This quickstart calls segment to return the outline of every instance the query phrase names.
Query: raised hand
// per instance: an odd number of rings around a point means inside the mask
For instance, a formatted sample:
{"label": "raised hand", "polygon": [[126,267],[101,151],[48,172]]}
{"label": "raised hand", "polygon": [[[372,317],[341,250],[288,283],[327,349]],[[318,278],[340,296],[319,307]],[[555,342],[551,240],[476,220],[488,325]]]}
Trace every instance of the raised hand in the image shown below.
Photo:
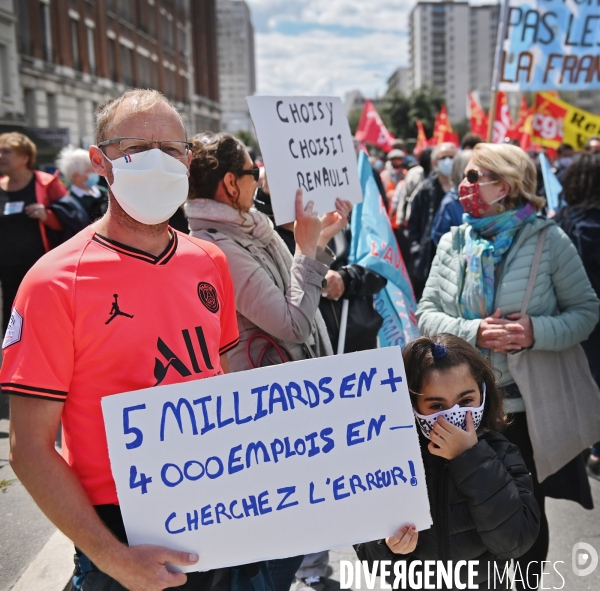
{"label": "raised hand", "polygon": [[339,232],[345,228],[348,222],[348,217],[352,208],[351,202],[342,200],[338,198],[336,200],[336,211],[326,213],[321,217],[322,225],[321,235],[318,242],[318,246],[323,249],[327,246],[328,242]]}
{"label": "raised hand", "polygon": [[296,193],[295,207],[296,211],[296,220],[294,226],[294,233],[297,249],[300,253],[312,259],[316,258],[317,245],[321,233],[322,223],[318,216],[317,212],[313,211],[314,205],[314,201],[309,201],[305,207],[303,207],[302,190],[298,189]]}
{"label": "raised hand", "polygon": [[471,412],[468,412],[466,416],[466,431],[454,425],[442,417],[438,417],[430,434],[430,441],[428,448],[431,454],[451,460],[458,456],[468,449],[476,445],[478,440]]}

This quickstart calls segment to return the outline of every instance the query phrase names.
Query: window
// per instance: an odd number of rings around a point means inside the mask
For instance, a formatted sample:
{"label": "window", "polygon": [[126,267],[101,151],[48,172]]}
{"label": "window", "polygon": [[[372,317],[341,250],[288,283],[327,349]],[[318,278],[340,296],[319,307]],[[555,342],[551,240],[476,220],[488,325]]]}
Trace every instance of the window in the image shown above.
{"label": "window", "polygon": [[151,68],[150,73],[151,71],[150,87],[155,89],[159,89],[159,67],[157,61],[152,61],[150,68]]}
{"label": "window", "polygon": [[2,95],[7,98],[11,96],[11,87],[10,64],[8,56],[8,47],[5,45],[0,45],[0,78],[2,86]]}
{"label": "window", "polygon": [[132,0],[118,0],[118,13],[119,17],[128,22],[133,24],[134,10],[132,4]]}
{"label": "window", "polygon": [[180,26],[177,28],[178,36],[178,48],[180,59],[186,60],[188,56],[187,47],[187,38],[185,29]]}
{"label": "window", "polygon": [[134,86],[133,65],[133,51],[123,45],[120,46],[122,73],[122,79],[124,83],[128,86]]}
{"label": "window", "polygon": [[16,2],[15,4],[17,20],[18,34],[18,51],[26,55],[33,55],[33,49],[31,39],[29,19],[29,6],[27,2]]}
{"label": "window", "polygon": [[27,127],[37,127],[37,108],[35,90],[31,89],[24,89],[25,114],[26,122]]}
{"label": "window", "polygon": [[84,144],[88,143],[87,132],[86,117],[85,108],[85,102],[79,98],[77,101],[77,115],[78,121],[79,143],[80,147],[85,148],[90,146]]}
{"label": "window", "polygon": [[156,37],[156,11],[154,5],[150,5],[148,15],[148,32],[152,37]]}
{"label": "window", "polygon": [[166,96],[173,99],[176,98],[176,84],[175,73],[169,68],[164,68],[164,75],[165,85],[164,92]]}
{"label": "window", "polygon": [[79,42],[78,33],[79,25],[78,21],[74,19],[70,19],[70,28],[72,51],[72,59],[73,67],[77,70],[81,70],[81,66],[79,46]]}
{"label": "window", "polygon": [[42,45],[43,57],[46,61],[53,62],[54,58],[53,53],[52,37],[51,30],[50,9],[49,5],[44,2],[40,2],[39,9],[40,7],[40,19],[42,39]]}
{"label": "window", "polygon": [[110,77],[113,81],[117,81],[116,56],[116,43],[114,39],[110,38],[108,40],[108,61],[110,72]]}
{"label": "window", "polygon": [[150,60],[148,58],[138,54],[137,58],[138,62],[138,83],[139,87],[144,88],[151,88]]}
{"label": "window", "polygon": [[166,14],[161,14],[161,29],[162,41],[165,46],[170,49],[174,49],[174,40],[173,25],[172,21],[168,18]]}
{"label": "window", "polygon": [[57,98],[55,94],[47,93],[47,107],[48,123],[48,127],[58,127],[58,113]]}
{"label": "window", "polygon": [[94,28],[87,26],[86,28],[87,44],[88,58],[89,70],[92,75],[96,75],[96,64],[95,47],[95,43]]}

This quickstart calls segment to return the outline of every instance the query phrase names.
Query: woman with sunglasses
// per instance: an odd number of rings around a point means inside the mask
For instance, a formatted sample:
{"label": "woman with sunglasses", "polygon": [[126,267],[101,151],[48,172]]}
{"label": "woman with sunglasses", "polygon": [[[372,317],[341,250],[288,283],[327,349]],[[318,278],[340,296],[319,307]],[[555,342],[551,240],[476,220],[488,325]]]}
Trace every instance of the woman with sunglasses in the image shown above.
{"label": "woman with sunglasses", "polygon": [[[417,312],[420,330],[425,334],[452,333],[477,346],[482,354],[489,355],[492,365],[498,370],[499,384],[506,392],[504,408],[512,424],[504,435],[518,446],[534,480],[534,494],[542,513],[538,539],[527,553],[517,560],[529,589],[537,588],[542,562],[546,558],[549,540],[548,524],[544,510],[544,500],[553,480],[561,487],[561,497],[577,501],[587,508],[592,508],[590,488],[581,459],[573,461],[540,484],[537,477],[523,399],[508,366],[507,355],[528,348],[544,351],[562,351],[586,339],[598,319],[598,301],[575,248],[568,237],[554,222],[538,215],[545,201],[535,195],[536,169],[526,153],[513,145],[481,143],[475,146],[459,187],[459,198],[466,212],[464,223],[442,236]],[[547,227],[541,260],[527,313],[520,315],[539,235]]]}
{"label": "woman with sunglasses", "polygon": [[[190,169],[190,194],[185,209],[192,235],[215,243],[226,254],[234,284],[240,343],[227,353],[230,372],[333,354],[326,327],[318,308],[322,290],[326,285],[325,277],[334,256],[325,248],[329,240],[346,226],[351,204],[337,199],[337,211],[318,217],[310,201],[304,208],[300,189],[296,195],[296,219],[294,227],[296,246],[294,257],[275,230],[268,216],[252,208],[259,179],[259,169],[255,167],[244,145],[233,136],[221,133],[202,135],[194,139],[192,150],[193,157]],[[276,591],[288,591],[303,556],[268,562]]]}

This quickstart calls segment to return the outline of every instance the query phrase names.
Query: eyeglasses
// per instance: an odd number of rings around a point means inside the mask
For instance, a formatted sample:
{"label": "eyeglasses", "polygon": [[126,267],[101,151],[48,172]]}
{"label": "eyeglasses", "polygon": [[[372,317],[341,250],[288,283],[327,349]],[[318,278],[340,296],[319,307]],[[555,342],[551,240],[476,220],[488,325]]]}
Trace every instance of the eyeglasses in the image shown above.
{"label": "eyeglasses", "polygon": [[99,143],[97,147],[102,147],[117,144],[120,151],[126,155],[133,155],[145,152],[151,150],[155,144],[158,148],[166,154],[175,158],[183,158],[187,156],[192,146],[191,142],[170,140],[164,141],[155,141],[136,138],[116,138],[104,141]]}
{"label": "eyeglasses", "polygon": [[250,169],[244,169],[238,173],[238,176],[247,175],[252,175],[254,179],[255,182],[258,182],[260,177],[260,171],[259,167],[254,167]]}
{"label": "eyeglasses", "polygon": [[463,178],[467,179],[469,183],[473,184],[478,182],[480,177],[492,178],[491,174],[486,174],[479,171],[475,169],[471,169],[464,173]]}

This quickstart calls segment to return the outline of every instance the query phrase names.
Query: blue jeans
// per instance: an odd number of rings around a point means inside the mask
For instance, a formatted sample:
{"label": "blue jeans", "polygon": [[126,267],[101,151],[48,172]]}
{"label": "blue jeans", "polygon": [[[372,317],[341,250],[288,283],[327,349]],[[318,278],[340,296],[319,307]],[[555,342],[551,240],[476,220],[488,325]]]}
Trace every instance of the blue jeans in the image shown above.
{"label": "blue jeans", "polygon": [[[75,555],[75,569],[71,584],[70,591],[127,591],[122,585],[105,573],[97,569],[87,556],[83,554]],[[182,586],[176,588],[181,591],[210,591],[213,579],[214,571],[198,572],[188,573],[188,581]]]}
{"label": "blue jeans", "polygon": [[295,574],[304,559],[304,556],[298,556],[283,559],[271,560],[268,561],[268,566],[272,579],[274,585],[275,591],[289,591],[290,588],[294,580]]}

